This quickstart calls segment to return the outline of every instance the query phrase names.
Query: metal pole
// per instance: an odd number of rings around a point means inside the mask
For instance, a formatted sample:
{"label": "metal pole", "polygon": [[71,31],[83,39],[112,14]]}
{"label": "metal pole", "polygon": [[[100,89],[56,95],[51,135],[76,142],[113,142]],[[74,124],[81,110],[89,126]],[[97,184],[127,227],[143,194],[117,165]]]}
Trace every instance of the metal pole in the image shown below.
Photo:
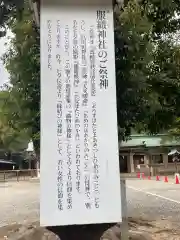
{"label": "metal pole", "polygon": [[121,180],[121,200],[122,212],[122,216],[121,233],[121,239],[124,240],[128,240],[129,238],[128,230],[129,232],[128,225],[127,208],[126,190],[126,180]]}

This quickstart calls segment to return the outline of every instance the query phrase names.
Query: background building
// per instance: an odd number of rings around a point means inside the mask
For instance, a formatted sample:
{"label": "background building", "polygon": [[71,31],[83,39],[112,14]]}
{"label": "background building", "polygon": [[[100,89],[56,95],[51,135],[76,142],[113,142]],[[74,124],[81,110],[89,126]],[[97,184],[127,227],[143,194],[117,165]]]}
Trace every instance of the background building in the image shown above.
{"label": "background building", "polygon": [[[172,156],[168,156],[168,153],[173,149],[180,150],[180,141],[173,140],[169,138],[167,134],[160,134],[155,136],[136,134],[131,136],[131,139],[125,142],[121,142],[120,147],[120,171],[123,172],[131,173],[139,171],[138,167],[140,166],[141,171],[149,174],[150,169],[154,174],[158,172],[159,174],[164,173],[173,173],[175,170],[175,165],[172,160]],[[180,171],[180,163],[179,166]]]}

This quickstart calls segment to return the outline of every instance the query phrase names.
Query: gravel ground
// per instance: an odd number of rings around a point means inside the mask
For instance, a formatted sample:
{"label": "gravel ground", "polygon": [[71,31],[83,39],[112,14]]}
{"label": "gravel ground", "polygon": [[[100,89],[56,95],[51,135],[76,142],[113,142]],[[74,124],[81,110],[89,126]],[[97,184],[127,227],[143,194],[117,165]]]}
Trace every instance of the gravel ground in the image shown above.
{"label": "gravel ground", "polygon": [[[127,190],[128,212],[128,216],[131,217],[139,222],[139,219],[149,220],[137,225],[143,230],[150,231],[156,225],[156,239],[170,239],[167,235],[168,230],[173,236],[173,240],[180,240],[180,236],[178,232],[180,228],[180,185],[176,185],[171,183],[166,183],[153,181],[139,180],[127,180]],[[0,204],[1,208],[0,221],[0,226],[19,223],[22,224],[38,221],[39,217],[39,184],[36,180],[31,182],[7,183],[0,183]]]}
{"label": "gravel ground", "polygon": [[0,183],[0,216],[0,226],[16,223],[31,222],[36,221],[39,217],[39,183],[34,181],[35,182],[22,182]]}
{"label": "gravel ground", "polygon": [[180,228],[180,185],[176,185],[172,182],[168,183],[161,182],[157,182],[153,180],[151,181],[127,180],[127,188],[128,210],[128,215],[131,217],[136,217],[138,216],[144,219],[160,221],[163,220],[169,220],[173,225],[175,229]]}

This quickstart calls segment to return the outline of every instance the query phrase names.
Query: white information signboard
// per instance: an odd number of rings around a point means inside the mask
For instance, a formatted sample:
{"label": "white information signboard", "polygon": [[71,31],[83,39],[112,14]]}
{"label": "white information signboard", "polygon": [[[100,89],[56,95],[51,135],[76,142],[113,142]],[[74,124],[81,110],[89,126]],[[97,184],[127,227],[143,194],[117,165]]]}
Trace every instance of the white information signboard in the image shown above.
{"label": "white information signboard", "polygon": [[93,0],[87,5],[83,2],[71,0],[43,0],[41,8],[41,174],[40,221],[42,226],[47,226],[102,223],[117,222],[121,221],[121,201],[119,168],[116,107],[115,68],[113,17],[112,4],[110,0],[100,2]]}

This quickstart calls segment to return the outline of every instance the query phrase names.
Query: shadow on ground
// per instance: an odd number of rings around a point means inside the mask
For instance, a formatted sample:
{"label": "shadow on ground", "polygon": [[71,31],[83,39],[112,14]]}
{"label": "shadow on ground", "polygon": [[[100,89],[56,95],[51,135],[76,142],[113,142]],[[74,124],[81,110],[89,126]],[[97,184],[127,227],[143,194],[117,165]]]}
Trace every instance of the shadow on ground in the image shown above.
{"label": "shadow on ground", "polygon": [[[5,226],[0,228],[0,240],[121,240],[121,227],[119,223],[113,226],[108,224],[90,225],[77,226],[57,227],[50,228],[46,229],[39,226],[39,222],[35,222],[29,225],[15,224]],[[180,240],[180,232],[177,232],[173,227],[168,221],[148,221],[144,219],[140,218],[129,218],[129,240]]]}
{"label": "shadow on ground", "polygon": [[[111,226],[107,224],[80,226],[58,227],[48,229],[40,227],[38,222],[28,225],[15,224],[6,226],[0,228],[0,240],[6,239],[11,240],[67,240],[71,240],[69,239],[78,240],[121,240],[120,225],[118,224],[114,226]],[[133,225],[133,230],[131,229],[129,233],[130,237],[129,240],[148,240],[152,239],[147,233],[143,233],[139,231],[135,230]]]}

